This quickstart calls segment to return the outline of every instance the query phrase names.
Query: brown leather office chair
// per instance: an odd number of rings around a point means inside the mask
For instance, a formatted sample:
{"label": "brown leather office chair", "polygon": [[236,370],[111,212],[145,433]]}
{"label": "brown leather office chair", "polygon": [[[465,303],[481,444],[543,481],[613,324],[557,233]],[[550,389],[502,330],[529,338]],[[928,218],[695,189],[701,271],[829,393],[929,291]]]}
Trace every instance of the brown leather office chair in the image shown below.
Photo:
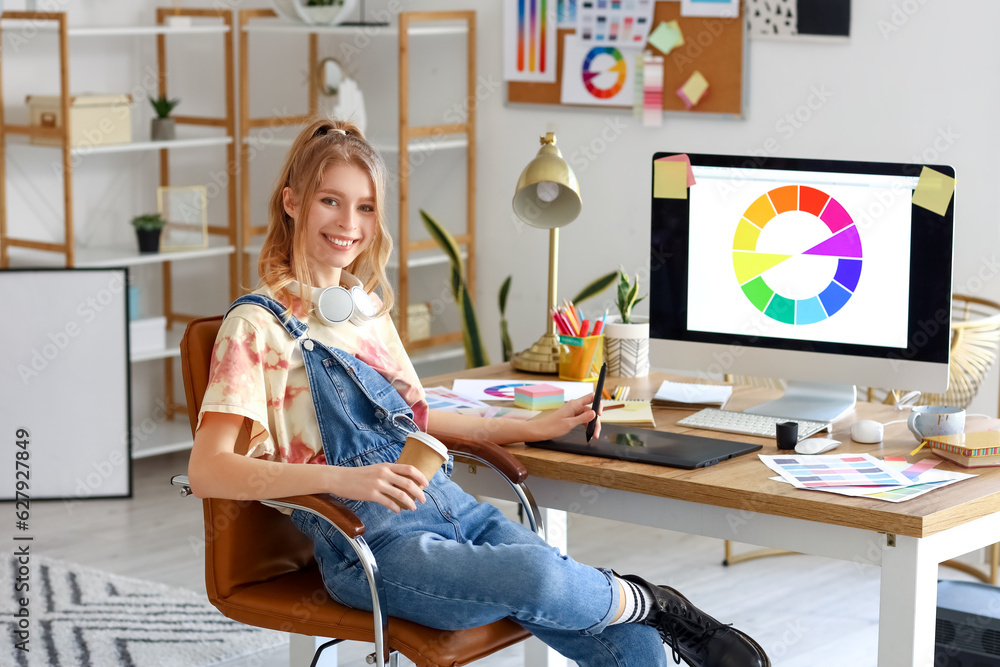
{"label": "brown leather office chair", "polygon": [[[206,586],[209,600],[227,617],[246,624],[291,633],[334,638],[317,651],[313,665],[324,647],[346,639],[374,643],[377,648],[368,661],[381,667],[396,666],[399,652],[421,667],[463,666],[525,639],[530,634],[514,622],[506,619],[481,627],[452,632],[441,631],[400,619],[386,616],[385,597],[377,565],[364,540],[365,527],[355,514],[330,496],[321,494],[297,496],[264,501],[204,500]],[[374,612],[353,609],[337,603],[326,592],[315,560],[311,541],[298,531],[287,516],[272,507],[303,509],[326,519],[352,543],[368,575]],[[193,433],[207,384],[211,357],[222,316],[191,321],[181,342],[182,371]],[[456,459],[493,468],[507,480],[521,502],[532,529],[541,534],[540,514],[523,482],[528,472],[512,455],[494,444],[446,442]],[[184,496],[191,492],[184,475],[171,479]]]}

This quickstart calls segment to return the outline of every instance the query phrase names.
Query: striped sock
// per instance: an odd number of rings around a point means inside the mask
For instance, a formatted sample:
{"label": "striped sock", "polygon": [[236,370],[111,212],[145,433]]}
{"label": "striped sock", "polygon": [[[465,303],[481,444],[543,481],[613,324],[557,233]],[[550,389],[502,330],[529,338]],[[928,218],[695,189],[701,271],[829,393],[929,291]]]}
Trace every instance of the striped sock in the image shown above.
{"label": "striped sock", "polygon": [[619,585],[624,604],[624,608],[618,619],[614,620],[611,624],[628,623],[636,623],[645,620],[652,612],[655,607],[655,601],[651,593],[643,587],[632,582],[615,577],[615,579]]}

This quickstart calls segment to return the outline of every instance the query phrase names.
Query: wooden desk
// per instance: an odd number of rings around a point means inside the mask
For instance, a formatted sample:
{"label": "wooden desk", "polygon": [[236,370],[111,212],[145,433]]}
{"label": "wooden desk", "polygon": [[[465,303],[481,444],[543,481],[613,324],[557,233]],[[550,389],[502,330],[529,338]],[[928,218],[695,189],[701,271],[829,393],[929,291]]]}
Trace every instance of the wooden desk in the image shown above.
{"label": "wooden desk", "polygon": [[[975,472],[978,476],[900,503],[846,497],[834,494],[802,490],[767,478],[774,475],[753,453],[698,470],[686,470],[549,451],[514,445],[507,447],[529,469],[529,486],[540,507],[846,560],[881,567],[878,667],[932,667],[935,628],[937,564],[1000,540],[1000,468],[983,468],[970,471],[950,462],[941,462],[939,468]],[[859,403],[854,413],[836,423],[832,436],[843,443],[835,453],[864,452],[877,457],[908,455],[916,445],[904,422],[886,426],[884,443],[869,446],[852,442],[849,431],[854,420],[865,418],[886,422],[905,419],[908,412],[877,404]],[[545,379],[549,376],[519,374],[504,364],[423,379],[425,386],[448,386],[454,378]],[[500,484],[487,475],[477,475],[457,465],[455,479],[468,491],[486,496],[507,497]],[[684,379],[655,372],[646,378],[611,380],[611,384],[630,384],[630,398],[650,398],[663,379]],[[726,408],[740,410],[773,398],[773,391],[738,386]],[[675,424],[691,411],[654,409],[658,430],[696,432]],[[716,432],[696,431],[700,435],[762,443],[761,454],[778,454],[773,440]],[[997,420],[972,419],[969,431],[997,427]],[[923,450],[915,458],[934,456]]]}

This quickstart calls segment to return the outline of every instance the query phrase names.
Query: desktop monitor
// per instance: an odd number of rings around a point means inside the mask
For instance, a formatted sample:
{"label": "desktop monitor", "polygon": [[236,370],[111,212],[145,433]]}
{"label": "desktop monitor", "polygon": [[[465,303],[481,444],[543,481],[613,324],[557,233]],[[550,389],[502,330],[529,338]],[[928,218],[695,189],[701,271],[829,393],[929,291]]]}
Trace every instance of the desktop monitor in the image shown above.
{"label": "desktop monitor", "polygon": [[[912,202],[924,165],[852,161],[688,154],[691,166],[686,189],[675,167],[656,166],[674,153],[656,153],[653,158],[650,295],[650,352],[654,366],[705,373],[766,376],[788,380],[784,397],[747,411],[779,417],[835,421],[853,408],[857,386],[942,392],[947,388],[950,334],[954,197],[942,215]],[[928,168],[953,178],[952,167],[928,164]]]}

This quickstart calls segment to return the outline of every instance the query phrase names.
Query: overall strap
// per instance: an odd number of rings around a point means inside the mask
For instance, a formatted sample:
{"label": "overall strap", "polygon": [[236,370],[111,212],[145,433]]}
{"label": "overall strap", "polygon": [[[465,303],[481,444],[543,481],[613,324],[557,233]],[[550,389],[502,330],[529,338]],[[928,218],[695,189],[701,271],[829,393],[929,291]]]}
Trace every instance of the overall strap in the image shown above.
{"label": "overall strap", "polygon": [[227,313],[237,306],[244,304],[256,305],[270,311],[294,339],[299,339],[307,332],[308,326],[286,311],[285,307],[273,298],[262,294],[251,293],[237,298],[230,306]]}

